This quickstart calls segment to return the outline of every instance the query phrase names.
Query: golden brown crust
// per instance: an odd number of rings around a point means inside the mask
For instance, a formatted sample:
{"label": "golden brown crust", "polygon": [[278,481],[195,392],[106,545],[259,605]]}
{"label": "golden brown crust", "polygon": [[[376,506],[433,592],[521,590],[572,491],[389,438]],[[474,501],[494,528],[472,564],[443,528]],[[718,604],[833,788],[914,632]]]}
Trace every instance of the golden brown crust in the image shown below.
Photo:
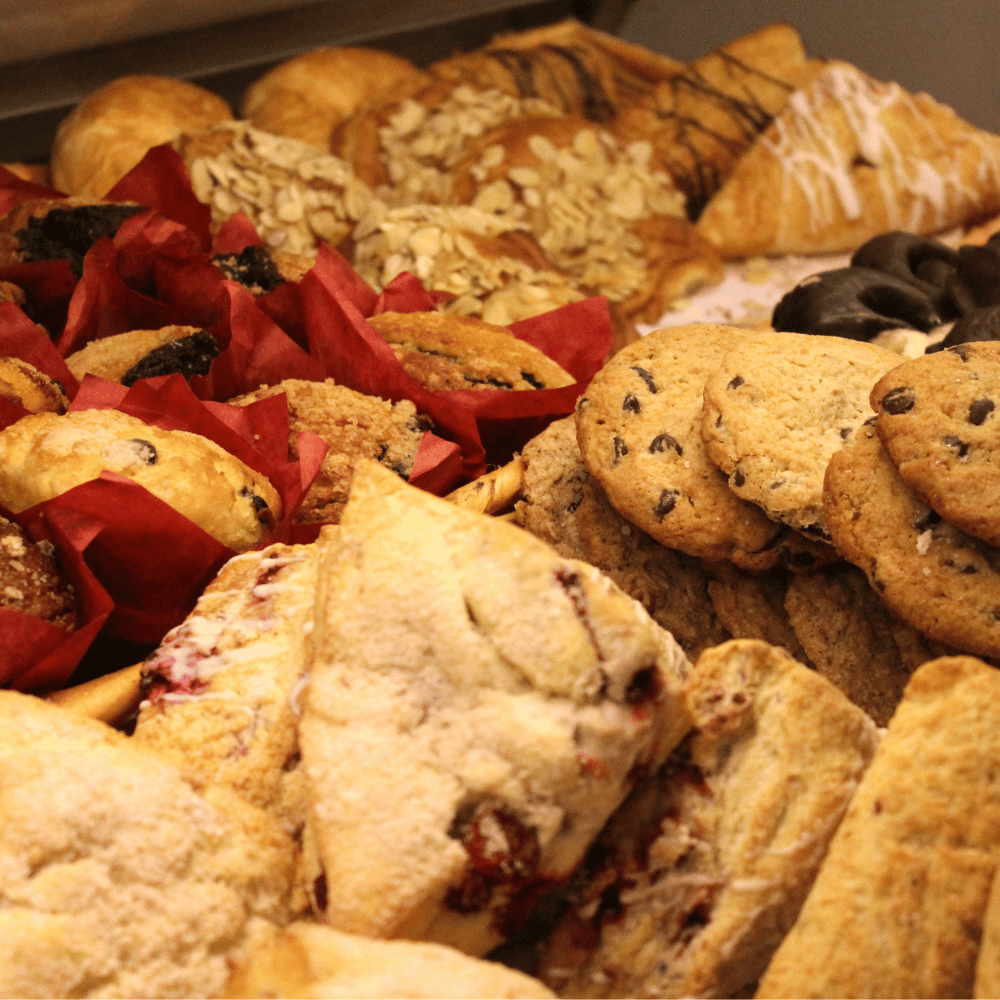
{"label": "golden brown crust", "polygon": [[19,611],[70,631],[76,627],[77,617],[76,601],[73,588],[60,569],[51,546],[47,543],[34,543],[19,525],[0,516],[0,609]]}
{"label": "golden brown crust", "polygon": [[991,882],[996,868],[996,846],[1000,832],[1000,789],[993,777],[1000,748],[1000,672],[971,657],[950,657],[931,661],[915,671],[885,736],[847,811],[798,920],[778,950],[760,984],[757,997],[971,997],[974,967]]}
{"label": "golden brown crust", "polygon": [[180,131],[195,131],[232,118],[232,110],[222,98],[192,83],[167,77],[148,75],[132,75],[116,79],[90,94],[59,124],[51,155],[52,180],[57,188],[69,194],[101,199],[152,147],[171,141]]}
{"label": "golden brown crust", "polygon": [[365,102],[377,96],[380,92],[395,88],[399,82],[418,70],[409,60],[385,51],[367,48],[342,47],[338,48],[320,48],[301,54],[278,65],[248,87],[241,100],[240,115],[259,128],[306,142],[325,150],[329,150],[332,130]]}
{"label": "golden brown crust", "polygon": [[289,379],[230,400],[230,405],[248,405],[261,399],[281,394],[286,395],[289,418],[289,452],[293,459],[298,457],[296,439],[299,432],[306,431],[319,435],[329,446],[319,472],[295,515],[296,523],[337,524],[349,495],[354,465],[360,457],[375,460],[404,478],[408,478],[427,425],[418,415],[413,402],[404,399],[394,403],[338,385],[331,379],[321,382]]}
{"label": "golden brown crust", "polygon": [[281,511],[281,497],[264,477],[205,437],[184,431],[168,431],[148,424],[119,410],[78,410],[59,416],[47,412],[26,417],[0,432],[0,501],[16,513],[59,495],[77,485],[97,478],[103,470],[115,472],[134,480],[234,551],[245,551],[266,542]]}
{"label": "golden brown crust", "polygon": [[83,348],[66,358],[67,366],[75,377],[81,381],[87,373],[118,383],[134,365],[155,349],[168,343],[188,337],[198,332],[198,328],[185,326],[173,325],[154,330],[134,330],[92,341]]}
{"label": "golden brown crust", "polygon": [[0,397],[6,398],[22,406],[33,413],[48,412],[59,414],[64,413],[68,406],[68,399],[58,382],[41,372],[32,365],[16,357],[0,357]]}
{"label": "golden brown crust", "polygon": [[727,259],[763,254],[838,252],[855,249],[877,234],[896,229],[925,234],[942,231],[1000,210],[1000,139],[963,121],[950,108],[923,94],[911,95],[896,84],[877,81],[845,62],[830,62],[810,85],[796,93],[738,163],[729,178],[706,207],[698,222],[699,231]]}
{"label": "golden brown crust", "polygon": [[525,390],[573,385],[576,379],[536,348],[512,335],[506,328],[483,322],[472,317],[434,312],[384,313],[370,318],[369,322],[390,345],[406,371],[429,389],[504,389]]}

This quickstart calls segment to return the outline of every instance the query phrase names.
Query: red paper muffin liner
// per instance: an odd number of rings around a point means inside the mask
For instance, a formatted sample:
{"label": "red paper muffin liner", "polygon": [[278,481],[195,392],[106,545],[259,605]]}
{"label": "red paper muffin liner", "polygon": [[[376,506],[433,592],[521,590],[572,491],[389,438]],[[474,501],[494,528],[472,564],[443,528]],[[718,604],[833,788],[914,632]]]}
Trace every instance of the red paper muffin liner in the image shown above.
{"label": "red paper muffin liner", "polygon": [[[257,299],[209,262],[212,253],[234,253],[262,241],[249,219],[237,215],[210,238],[210,210],[195,199],[179,154],[166,145],[153,150],[107,197],[150,205],[88,251],[79,281],[64,260],[0,267],[0,277],[25,287],[42,328],[11,304],[0,306],[0,354],[21,357],[63,384],[74,408],[118,408],[159,427],[203,433],[268,478],[282,496],[283,512],[274,541],[309,542],[319,531],[315,525],[292,525],[292,517],[318,471],[327,445],[313,434],[297,436],[298,461],[289,461],[287,401],[279,395],[242,408],[221,402],[286,379],[335,380],[338,384],[391,401],[410,399],[434,424],[434,432],[424,435],[409,482],[439,495],[503,462],[554,419],[569,413],[610,350],[613,331],[605,299],[592,298],[510,326],[511,332],[548,354],[578,380],[566,388],[528,391],[429,391],[407,374],[384,339],[366,322],[373,314],[432,310],[448,295],[427,290],[412,274],[402,274],[377,294],[335,250],[321,246],[315,266],[302,278]],[[188,614],[202,590],[232,552],[134,482],[108,472],[18,516],[35,538],[49,537],[81,577],[97,585],[88,600],[95,611],[85,628],[50,649],[52,638],[5,646],[34,649],[0,676],[0,684],[39,686],[63,684],[96,632],[139,643],[153,643]],[[139,382],[130,389],[89,376],[78,386],[63,359],[95,338],[172,324],[205,328],[222,346],[209,374],[186,381],[179,375]],[[61,196],[0,169],[0,210],[25,198]],[[25,415],[15,403],[0,402],[0,428]]]}

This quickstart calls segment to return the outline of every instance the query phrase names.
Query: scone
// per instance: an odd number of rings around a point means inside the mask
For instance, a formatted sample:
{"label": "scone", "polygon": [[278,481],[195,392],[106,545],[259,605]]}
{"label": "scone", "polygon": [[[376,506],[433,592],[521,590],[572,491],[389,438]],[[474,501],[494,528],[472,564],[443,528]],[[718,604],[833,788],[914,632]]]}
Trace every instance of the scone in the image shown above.
{"label": "scone", "polygon": [[314,892],[317,915],[336,929],[377,937],[406,937],[451,944],[472,955],[483,955],[515,930],[538,895],[566,881],[606,819],[645,768],[657,766],[689,728],[680,700],[687,659],[671,637],[595,568],[559,555],[514,525],[467,511],[409,486],[376,463],[364,460],[355,470],[351,496],[338,528],[323,529],[314,656],[299,733],[310,808],[309,826],[323,871]]}
{"label": "scone", "polygon": [[506,1000],[554,997],[541,983],[524,974],[495,962],[472,958],[446,946],[424,942],[384,941],[342,933],[322,924],[300,921],[290,924],[235,967],[222,996],[236,998],[301,997],[381,1000],[385,997],[442,1000],[446,998],[491,997]]}
{"label": "scone", "polygon": [[208,90],[189,82],[164,76],[132,75],[115,79],[90,94],[59,124],[51,154],[52,181],[55,187],[71,195],[95,199],[103,198],[120,179],[141,161],[150,148],[170,141],[182,130],[195,131],[232,118],[232,112],[225,100]]}
{"label": "scone", "polygon": [[61,416],[45,413],[26,417],[0,432],[0,502],[16,513],[59,495],[108,471],[130,478],[201,527],[216,540],[236,551],[246,551],[266,542],[281,512],[280,497],[267,480],[207,438],[187,432],[162,430],[117,410],[79,410]]}
{"label": "scone", "polygon": [[222,788],[197,793],[172,765],[101,722],[85,719],[33,696],[0,691],[0,835],[0,995],[23,997],[106,997],[141,998],[217,996],[224,986],[233,960],[252,948],[264,928],[288,920],[287,900],[293,864],[293,843],[276,820]]}
{"label": "scone", "polygon": [[301,684],[308,663],[307,634],[312,620],[318,556],[315,546],[272,545],[259,552],[242,553],[225,564],[184,622],[169,632],[143,663],[141,675],[143,702],[134,731],[133,741],[169,759],[195,788],[224,784],[252,803],[276,813],[294,829],[302,823],[291,788],[299,784],[294,759],[297,752],[296,726]]}
{"label": "scone", "polygon": [[972,997],[974,969],[991,884],[997,867],[996,845],[1000,830],[1000,790],[995,780],[995,764],[1000,748],[1000,673],[970,656],[936,659],[917,669],[835,836],[799,918],[775,954],[757,992],[757,997]]}
{"label": "scone", "polygon": [[732,641],[702,654],[688,679],[688,700],[696,730],[657,774],[643,781],[610,822],[590,858],[586,887],[550,940],[539,975],[565,997],[734,997],[752,987],[799,911],[842,816],[877,747],[876,726],[830,684],[777,648],[758,641]]}

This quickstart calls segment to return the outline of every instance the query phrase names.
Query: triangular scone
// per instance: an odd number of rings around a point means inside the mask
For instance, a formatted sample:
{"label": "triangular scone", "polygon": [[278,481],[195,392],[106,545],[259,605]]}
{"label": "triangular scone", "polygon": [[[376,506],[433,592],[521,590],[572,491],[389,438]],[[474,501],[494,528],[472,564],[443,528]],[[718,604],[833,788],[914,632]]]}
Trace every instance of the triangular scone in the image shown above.
{"label": "triangular scone", "polygon": [[898,229],[921,234],[933,233],[1000,210],[1000,138],[972,126],[924,93],[912,95],[897,84],[876,81],[848,63],[833,61],[810,86],[796,92],[737,165],[728,180],[709,202],[697,223],[701,233],[726,259],[761,254],[836,252],[854,249],[881,232]]}
{"label": "triangular scone", "polygon": [[135,728],[133,742],[155,750],[175,764],[197,788],[216,784],[228,786],[253,804],[273,811],[293,827],[302,825],[295,802],[298,694],[309,662],[308,639],[314,609],[318,548],[313,545],[276,545],[232,558],[219,572],[183,623],[171,630],[144,663],[142,673],[145,698]]}
{"label": "triangular scone", "polygon": [[218,997],[232,966],[271,923],[285,924],[294,858],[293,843],[279,822],[223,787],[197,793],[173,765],[108,726],[30,696],[0,691],[0,953],[0,997]]}
{"label": "triangular scone", "polygon": [[877,730],[872,721],[829,683],[779,649],[757,640],[734,640],[703,653],[688,679],[688,698],[696,729],[658,773],[643,780],[609,824],[586,862],[589,880],[550,938],[538,973],[545,983],[565,997],[746,997],[802,905],[832,836],[877,746]]}
{"label": "triangular scone", "polygon": [[483,954],[516,928],[538,896],[565,880],[641,772],[658,765],[689,729],[681,694],[688,661],[672,637],[592,566],[565,558],[514,525],[466,511],[407,485],[373,461],[358,465],[338,533],[323,533],[314,660],[299,733],[310,808],[310,828],[323,870],[313,901],[327,924],[374,937],[410,937],[452,944],[471,954]]}
{"label": "triangular scone", "polygon": [[844,816],[798,918],[773,957],[755,996],[763,998],[846,997],[971,997],[989,893],[997,865],[996,845],[1000,839],[1000,786],[995,777],[1000,749],[1000,672],[969,656],[939,658],[922,665],[913,675],[887,731]]}
{"label": "triangular scone", "polygon": [[389,941],[347,934],[320,923],[296,921],[283,928],[234,969],[223,996],[233,998],[264,997],[289,997],[356,1000],[401,997],[440,1000],[447,998],[493,997],[514,1000],[533,998],[551,1000],[555,995],[534,978],[493,961],[470,957],[452,948],[435,943],[400,940]]}

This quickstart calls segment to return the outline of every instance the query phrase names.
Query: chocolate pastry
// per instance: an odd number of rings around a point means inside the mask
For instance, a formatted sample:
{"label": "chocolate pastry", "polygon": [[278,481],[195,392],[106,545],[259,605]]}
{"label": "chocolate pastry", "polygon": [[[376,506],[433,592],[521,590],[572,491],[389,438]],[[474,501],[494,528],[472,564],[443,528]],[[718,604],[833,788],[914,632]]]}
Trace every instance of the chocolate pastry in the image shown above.
{"label": "chocolate pastry", "polygon": [[855,252],[850,261],[852,267],[872,269],[910,283],[927,295],[943,320],[955,318],[954,307],[946,291],[946,287],[958,268],[959,252],[938,240],[900,231],[891,231],[870,239]]}
{"label": "chocolate pastry", "polygon": [[66,259],[77,276],[82,275],[84,255],[103,237],[113,236],[127,219],[144,210],[141,205],[112,203],[77,203],[71,200],[24,202],[0,220],[0,264]]}
{"label": "chocolate pastry", "polygon": [[869,340],[882,331],[905,327],[927,332],[943,322],[929,295],[916,285],[899,277],[868,268],[855,266],[818,273],[805,279],[782,297],[772,313],[772,326],[778,331],[826,335],[864,341]]}

